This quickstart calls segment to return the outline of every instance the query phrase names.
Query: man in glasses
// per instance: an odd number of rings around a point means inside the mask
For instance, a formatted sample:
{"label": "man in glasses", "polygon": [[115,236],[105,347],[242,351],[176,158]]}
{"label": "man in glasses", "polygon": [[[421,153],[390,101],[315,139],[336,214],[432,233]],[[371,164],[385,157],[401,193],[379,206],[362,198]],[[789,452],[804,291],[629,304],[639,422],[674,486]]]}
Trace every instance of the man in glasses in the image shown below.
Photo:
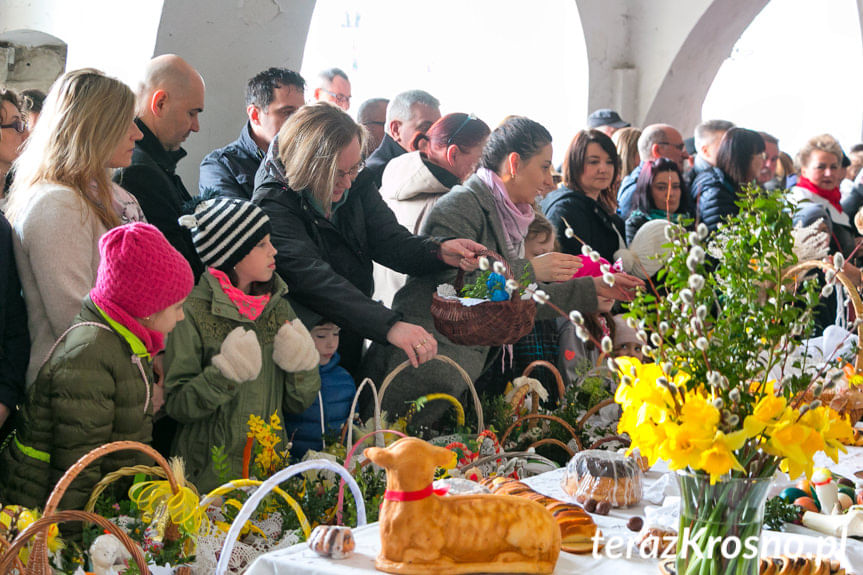
{"label": "man in glasses", "polygon": [[386,133],[381,143],[366,161],[366,166],[361,177],[364,182],[366,178],[372,178],[376,186],[380,189],[383,172],[390,160],[410,151],[411,144],[418,133],[424,133],[441,117],[439,101],[424,90],[410,90],[396,95],[386,108]]}
{"label": "man in glasses", "polygon": [[223,148],[216,149],[205,157],[200,166],[199,189],[201,193],[208,189],[216,190],[221,196],[250,201],[254,190],[255,175],[272,141],[286,120],[305,103],[305,80],[297,73],[289,69],[272,67],[254,76],[247,84],[245,100],[248,119],[237,139]]}
{"label": "man in glasses", "polygon": [[366,148],[364,156],[368,156],[372,152],[380,145],[385,135],[386,115],[386,111],[389,100],[382,98],[375,98],[364,101],[360,106],[357,115],[357,121],[365,127],[369,133],[369,137],[366,143]]}
{"label": "man in glasses", "polygon": [[328,101],[338,106],[347,112],[350,108],[351,92],[351,84],[345,72],[338,68],[331,68],[322,71],[318,76],[318,86],[314,91],[313,96],[316,101]]}
{"label": "man in glasses", "polygon": [[638,178],[645,162],[665,157],[677,163],[681,171],[684,172],[684,163],[689,157],[682,137],[679,131],[667,124],[654,124],[645,127],[638,141],[638,147],[641,163],[628,175],[624,177],[618,192],[618,214],[625,220],[632,210],[632,197],[634,193]]}

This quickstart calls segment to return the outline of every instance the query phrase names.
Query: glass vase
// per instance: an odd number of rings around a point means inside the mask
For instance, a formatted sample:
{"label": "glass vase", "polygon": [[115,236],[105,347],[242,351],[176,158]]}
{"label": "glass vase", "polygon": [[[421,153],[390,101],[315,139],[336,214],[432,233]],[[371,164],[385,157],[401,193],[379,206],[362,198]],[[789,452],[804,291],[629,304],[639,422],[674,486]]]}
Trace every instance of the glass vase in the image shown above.
{"label": "glass vase", "polygon": [[676,566],[678,575],[759,575],[760,543],[767,495],[773,477],[757,478],[733,478],[717,481],[711,486],[709,475],[679,470],[677,474],[681,497]]}

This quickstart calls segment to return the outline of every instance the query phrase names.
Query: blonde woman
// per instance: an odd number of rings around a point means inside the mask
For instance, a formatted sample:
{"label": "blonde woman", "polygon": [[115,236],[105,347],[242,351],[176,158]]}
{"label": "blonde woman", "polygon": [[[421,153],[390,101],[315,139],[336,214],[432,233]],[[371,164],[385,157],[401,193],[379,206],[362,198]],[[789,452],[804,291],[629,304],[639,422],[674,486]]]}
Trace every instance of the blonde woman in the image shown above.
{"label": "blonde woman", "polygon": [[[614,132],[611,138],[617,150],[621,165],[620,172],[621,176],[629,174],[641,163],[641,160],[637,144],[642,131],[634,127],[625,127]],[[619,186],[619,181],[616,182],[615,191]]]}
{"label": "blonde woman", "polygon": [[94,285],[99,261],[98,240],[108,230],[124,223],[144,220],[135,198],[110,181],[110,170],[129,165],[135,142],[143,136],[134,123],[134,94],[126,85],[93,69],[82,69],[67,73],[56,81],[46,99],[40,120],[15,163],[16,174],[6,212],[14,229],[13,239],[16,261],[27,307],[32,350],[27,375],[27,384],[32,383],[53,342],[63,333],[80,309],[82,299]]}
{"label": "blonde woman", "polygon": [[253,199],[270,217],[272,242],[277,250],[276,269],[288,285],[290,295],[302,313],[306,308],[342,327],[339,349],[343,367],[354,373],[359,363],[364,338],[390,343],[403,350],[415,367],[437,354],[437,342],[425,328],[400,321],[400,315],[371,299],[373,287],[372,263],[376,262],[401,273],[420,275],[453,266],[470,270],[476,267],[475,252],[483,247],[474,242],[460,239],[439,242],[433,238],[416,236],[400,225],[372,182],[365,179],[352,186],[363,166],[362,153],[367,131],[340,109],[328,103],[320,102],[300,108],[282,127],[265,162],[266,176],[256,188]]}

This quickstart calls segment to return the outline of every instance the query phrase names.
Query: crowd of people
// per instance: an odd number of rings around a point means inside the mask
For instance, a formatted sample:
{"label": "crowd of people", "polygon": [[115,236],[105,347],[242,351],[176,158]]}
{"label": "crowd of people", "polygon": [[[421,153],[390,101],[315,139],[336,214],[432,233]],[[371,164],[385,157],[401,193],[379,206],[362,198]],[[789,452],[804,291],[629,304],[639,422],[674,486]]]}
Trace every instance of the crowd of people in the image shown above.
{"label": "crowd of people", "polygon": [[[178,55],[162,55],[149,62],[138,92],[92,68],[61,75],[47,94],[0,91],[0,181],[5,182],[0,223],[0,440],[0,502],[39,507],[67,468],[90,449],[115,440],[137,439],[185,460],[188,477],[203,491],[219,482],[210,460],[211,447],[223,446],[232,475],[240,477],[249,416],[277,416],[285,425],[275,431],[294,458],[321,448],[323,437],[344,425],[360,377],[379,382],[404,360],[412,364],[408,383],[388,392],[384,409],[394,417],[406,411],[409,400],[435,391],[463,398],[467,390],[434,356],[449,355],[487,392],[537,357],[557,363],[571,385],[579,359],[596,360],[600,352],[547,306],[539,306],[533,332],[513,346],[508,373],[495,348],[457,345],[436,331],[430,310],[432,294],[461,270],[471,278],[483,254],[496,253],[519,278],[538,283],[558,306],[581,313],[593,338],[612,337],[616,354],[639,354],[632,330],[614,313],[657,271],[663,225],[703,221],[712,230],[736,210],[735,198],[746,185],[790,188],[802,224],[824,226],[840,251],[850,256],[859,236],[853,220],[863,200],[863,183],[854,180],[863,156],[858,148],[846,154],[831,135],[816,136],[798,153],[795,170],[782,157],[774,137],[714,119],[698,126],[690,143],[671,124],[632,127],[613,110],[597,110],[567,146],[562,167],[555,170],[551,135],[544,125],[513,115],[494,127],[470,113],[441,114],[439,100],[421,89],[366,101],[351,118],[351,81],[341,69],[324,70],[310,86],[296,71],[271,67],[247,81],[245,104],[248,119],[236,140],[202,158],[197,194],[190,193],[176,172],[186,138],[199,129],[206,93],[205,79]],[[80,508],[100,474],[137,463],[135,455],[121,454],[78,476],[62,505]],[[433,428],[441,411],[430,405],[415,417]]]}

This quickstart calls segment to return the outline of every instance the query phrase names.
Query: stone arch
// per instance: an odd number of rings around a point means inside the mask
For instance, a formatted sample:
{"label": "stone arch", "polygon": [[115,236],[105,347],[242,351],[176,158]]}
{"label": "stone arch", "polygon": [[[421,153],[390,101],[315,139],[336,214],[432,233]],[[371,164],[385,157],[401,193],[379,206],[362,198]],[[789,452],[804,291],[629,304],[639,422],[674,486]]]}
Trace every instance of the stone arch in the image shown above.
{"label": "stone arch", "polygon": [[685,134],[689,134],[701,120],[701,106],[718,71],[742,33],[767,4],[769,0],[713,0],[688,34],[660,82],[644,117],[645,124],[667,121],[673,124]]}

